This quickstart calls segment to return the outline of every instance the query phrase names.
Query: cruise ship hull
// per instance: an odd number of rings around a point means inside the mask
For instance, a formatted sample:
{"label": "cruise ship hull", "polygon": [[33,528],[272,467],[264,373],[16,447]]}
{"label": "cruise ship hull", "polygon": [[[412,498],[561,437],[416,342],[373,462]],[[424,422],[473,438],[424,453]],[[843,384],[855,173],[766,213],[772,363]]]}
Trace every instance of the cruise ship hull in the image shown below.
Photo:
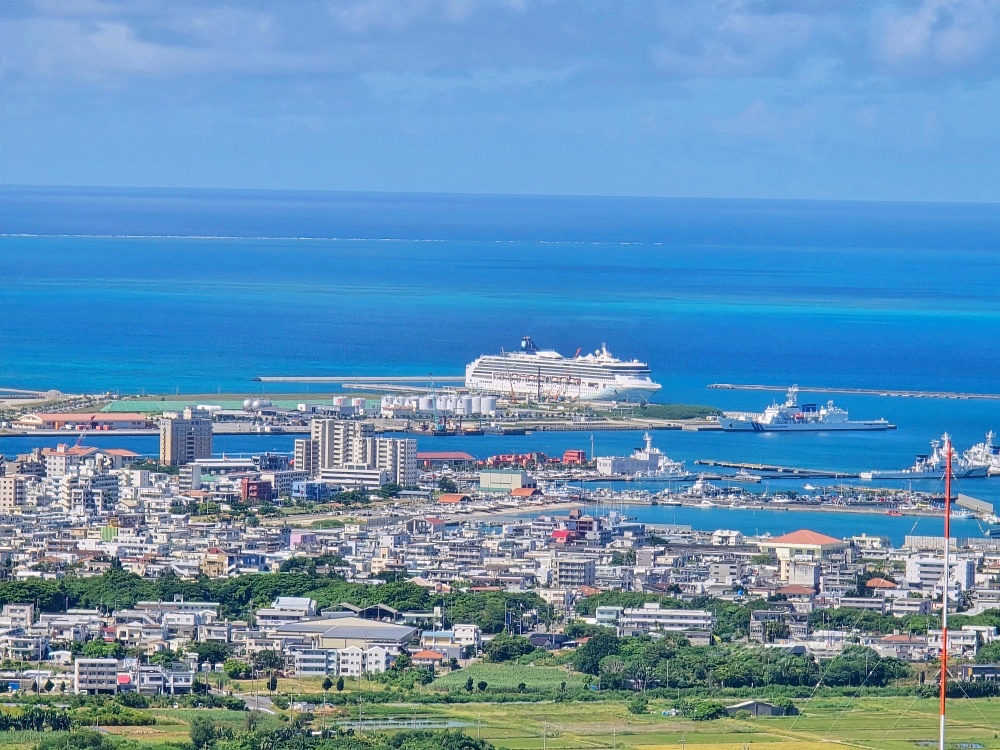
{"label": "cruise ship hull", "polygon": [[895,425],[881,420],[867,421],[853,421],[838,423],[777,423],[767,424],[754,420],[720,417],[719,422],[721,429],[725,431],[784,432],[790,432],[809,431],[813,432],[824,431],[881,431],[895,429]]}

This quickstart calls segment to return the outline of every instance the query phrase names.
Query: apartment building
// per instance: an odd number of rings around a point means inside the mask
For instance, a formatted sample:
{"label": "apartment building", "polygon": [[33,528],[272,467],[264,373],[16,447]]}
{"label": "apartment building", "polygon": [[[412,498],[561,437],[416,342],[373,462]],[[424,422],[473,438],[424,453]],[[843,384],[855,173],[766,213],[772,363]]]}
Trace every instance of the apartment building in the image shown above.
{"label": "apartment building", "polygon": [[594,586],[596,579],[596,559],[579,556],[558,556],[553,558],[551,565],[552,577],[552,585],[558,588],[578,589],[584,586]]}
{"label": "apartment building", "polygon": [[21,506],[25,505],[26,501],[26,491],[27,481],[25,477],[14,475],[9,476],[0,476],[0,512],[8,513]]}
{"label": "apartment building", "polygon": [[180,414],[173,412],[165,412],[159,423],[160,433],[160,462],[167,465],[176,466],[190,463],[199,459],[212,457],[212,420],[207,412],[189,407]]}
{"label": "apartment building", "polygon": [[645,633],[659,631],[687,631],[691,630],[712,631],[715,625],[715,615],[709,610],[665,609],[658,603],[646,603],[642,608],[624,608],[619,619],[619,625],[622,632],[636,631]]}
{"label": "apartment building", "polygon": [[93,695],[98,694],[115,694],[118,690],[118,663],[117,659],[103,658],[90,659],[86,658],[78,658],[74,663],[74,693],[79,694]]}

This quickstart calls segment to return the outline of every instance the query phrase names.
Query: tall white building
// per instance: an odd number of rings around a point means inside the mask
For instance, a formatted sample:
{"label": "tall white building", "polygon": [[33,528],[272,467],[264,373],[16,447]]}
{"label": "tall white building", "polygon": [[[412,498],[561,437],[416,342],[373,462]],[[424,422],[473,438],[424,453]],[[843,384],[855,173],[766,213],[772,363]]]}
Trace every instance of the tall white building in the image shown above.
{"label": "tall white building", "polygon": [[412,439],[378,438],[376,442],[376,468],[386,471],[391,477],[391,481],[404,487],[416,485],[418,476],[417,449],[417,441]]}
{"label": "tall white building", "polygon": [[320,470],[319,451],[319,441],[311,439],[296,439],[294,442],[294,465],[296,470],[305,472],[310,478],[314,478],[318,476]]}
{"label": "tall white building", "polygon": [[[944,557],[930,556],[911,556],[906,559],[905,578],[911,584],[921,585],[925,590],[937,592],[943,590],[944,564]],[[951,560],[950,571],[950,587],[957,587],[959,591],[966,591],[972,589],[975,583],[975,561],[970,559]]]}
{"label": "tall white building", "polygon": [[212,421],[207,412],[189,407],[181,414],[165,412],[159,423],[160,431],[160,462],[169,465],[184,465],[203,458],[212,458]]}
{"label": "tall white building", "polygon": [[[386,481],[408,486],[416,484],[418,473],[416,440],[409,439],[375,438],[372,424],[345,420],[312,420],[310,440],[296,440],[296,470],[310,471],[310,476],[319,476],[329,482],[346,473],[367,487],[374,481],[381,483]],[[377,472],[383,472],[387,477],[381,477]]]}

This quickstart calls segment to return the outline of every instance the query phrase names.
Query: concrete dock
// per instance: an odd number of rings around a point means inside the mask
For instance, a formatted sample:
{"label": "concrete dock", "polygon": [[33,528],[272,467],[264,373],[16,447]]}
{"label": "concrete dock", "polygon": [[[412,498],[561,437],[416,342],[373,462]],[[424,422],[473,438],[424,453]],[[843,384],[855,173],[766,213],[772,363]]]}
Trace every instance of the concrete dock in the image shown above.
{"label": "concrete dock", "polygon": [[[800,393],[804,392],[867,395],[886,397],[919,398],[1000,400],[1000,394],[990,393],[979,393],[890,389],[796,386]],[[780,385],[714,383],[706,386],[711,389],[786,392],[789,386]]]}

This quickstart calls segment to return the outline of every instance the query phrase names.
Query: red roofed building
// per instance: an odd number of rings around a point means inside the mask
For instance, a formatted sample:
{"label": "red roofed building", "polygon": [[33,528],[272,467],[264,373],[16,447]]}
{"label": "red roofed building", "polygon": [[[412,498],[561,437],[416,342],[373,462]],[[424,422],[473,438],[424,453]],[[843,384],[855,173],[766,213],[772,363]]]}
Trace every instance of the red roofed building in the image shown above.
{"label": "red roofed building", "polygon": [[471,498],[468,495],[459,493],[444,493],[438,497],[438,503],[459,505],[464,502],[469,502]]}
{"label": "red roofed building", "polygon": [[98,430],[147,429],[151,426],[149,419],[145,414],[128,413],[38,413],[26,415],[14,421],[13,426],[18,429],[41,430],[72,430],[91,429]]}
{"label": "red roofed building", "polygon": [[846,552],[849,546],[847,542],[810,530],[801,530],[758,542],[761,552],[777,558],[780,564],[780,580],[789,581],[789,569],[793,562],[810,562],[819,563]]}
{"label": "red roofed building", "polygon": [[879,590],[892,590],[898,588],[897,584],[884,578],[871,578],[866,584],[867,588]]}
{"label": "red roofed building", "polygon": [[562,459],[562,464],[573,465],[581,465],[587,462],[586,452],[584,450],[574,449],[569,449],[564,452]]}
{"label": "red roofed building", "polygon": [[473,456],[465,452],[453,451],[448,451],[444,452],[417,452],[417,461],[426,469],[443,467],[464,468],[469,468],[475,465],[476,460]]}
{"label": "red roofed building", "polygon": [[556,544],[566,544],[571,542],[576,539],[577,535],[575,531],[563,529],[557,529],[552,532],[551,537]]}
{"label": "red roofed building", "polygon": [[540,489],[532,487],[524,487],[520,488],[516,488],[511,491],[511,496],[517,498],[528,498],[540,496],[543,494]]}
{"label": "red roofed building", "polygon": [[430,650],[424,649],[411,655],[411,660],[414,665],[419,666],[439,666],[445,659],[443,654]]}

